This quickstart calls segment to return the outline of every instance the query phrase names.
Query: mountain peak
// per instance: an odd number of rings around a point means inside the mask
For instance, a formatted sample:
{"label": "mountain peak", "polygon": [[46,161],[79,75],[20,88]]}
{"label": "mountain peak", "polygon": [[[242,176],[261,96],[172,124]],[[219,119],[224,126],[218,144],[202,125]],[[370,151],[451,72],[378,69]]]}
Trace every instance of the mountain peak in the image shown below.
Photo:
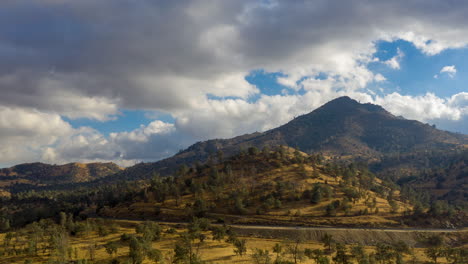
{"label": "mountain peak", "polygon": [[357,101],[353,99],[348,96],[344,96],[333,99],[325,104],[325,105],[330,104],[335,104],[352,103],[358,103]]}
{"label": "mountain peak", "polygon": [[[300,116],[281,126],[261,133],[248,134],[230,139],[221,139],[201,142],[197,143],[173,157],[151,164],[135,167],[135,171],[144,171],[149,175],[153,170],[157,170],[163,175],[170,175],[181,163],[192,164],[198,161],[205,161],[211,156],[215,155],[218,150],[222,150],[224,157],[232,156],[242,150],[253,146],[258,148],[278,146],[282,145],[292,147],[307,153],[321,152],[334,157],[350,157],[367,160],[373,160],[384,155],[417,152],[421,150],[453,150],[468,144],[468,136],[441,131],[417,121],[398,118],[393,115],[380,106],[368,103],[363,104],[347,96],[343,96],[335,99],[307,114]],[[130,169],[125,174],[130,175]]]}
{"label": "mountain peak", "polygon": [[356,100],[351,98],[347,96],[343,96],[332,100],[322,106],[311,113],[318,112],[323,112],[336,113],[340,112],[349,114],[357,112],[368,112],[381,113],[389,116],[393,116],[383,108],[381,106],[369,103],[361,103]]}

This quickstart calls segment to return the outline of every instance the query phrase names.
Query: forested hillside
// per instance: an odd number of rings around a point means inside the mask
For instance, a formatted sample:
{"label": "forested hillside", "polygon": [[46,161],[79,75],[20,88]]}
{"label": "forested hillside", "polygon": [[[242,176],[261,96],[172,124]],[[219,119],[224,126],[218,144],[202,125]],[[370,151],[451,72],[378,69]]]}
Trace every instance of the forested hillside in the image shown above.
{"label": "forested hillside", "polygon": [[[161,177],[155,173],[150,180],[124,181],[106,185],[84,186],[70,190],[29,191],[13,194],[10,200],[5,198],[2,209],[3,221],[9,221],[11,225],[20,226],[26,223],[55,215],[62,211],[85,217],[94,216],[140,219],[154,219],[170,221],[185,221],[194,217],[207,217],[223,219],[235,223],[244,223],[361,226],[399,226],[406,222],[411,225],[417,225],[417,219],[428,219],[433,217],[436,221],[419,223],[425,225],[443,225],[436,218],[442,217],[451,224],[464,225],[464,221],[458,221],[464,213],[448,205],[435,214],[431,209],[435,199],[424,202],[425,196],[411,188],[411,192],[389,181],[381,181],[365,167],[358,164],[337,162],[320,155],[309,155],[287,147],[259,150],[252,146],[246,151],[226,159],[220,151],[205,164],[181,165],[175,175],[168,177]],[[452,218],[457,221],[450,222]]]}

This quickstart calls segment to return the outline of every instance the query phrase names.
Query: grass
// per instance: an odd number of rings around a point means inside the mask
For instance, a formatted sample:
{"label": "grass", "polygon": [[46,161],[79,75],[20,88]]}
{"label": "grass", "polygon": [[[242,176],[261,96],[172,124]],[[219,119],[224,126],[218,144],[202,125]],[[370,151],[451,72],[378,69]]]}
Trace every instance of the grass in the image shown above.
{"label": "grass", "polygon": [[[237,256],[234,252],[234,248],[232,244],[222,241],[213,241],[210,232],[205,232],[207,238],[198,251],[200,257],[208,263],[253,263],[252,254],[256,248],[270,251],[271,260],[276,259],[276,254],[271,249],[278,243],[283,244],[283,248],[288,242],[281,239],[276,239],[262,238],[247,236],[241,237],[247,241],[247,254],[243,256]],[[70,237],[70,244],[73,249],[71,260],[79,259],[90,258],[88,247],[97,245],[95,253],[95,263],[108,263],[115,258],[123,261],[127,259],[128,253],[128,246],[124,245],[119,246],[117,254],[111,257],[104,249],[104,244],[110,241],[119,241],[120,235],[124,233],[131,234],[135,234],[135,227],[140,221],[112,221],[118,225],[118,232],[100,238],[94,231],[82,237]],[[187,230],[181,225],[161,225],[166,232],[169,228],[176,228],[176,233],[171,234],[164,232],[161,240],[153,243],[151,247],[161,250],[164,256],[166,263],[171,263],[172,259],[174,246],[179,236],[178,234]],[[23,255],[13,256],[4,256],[0,257],[0,263],[22,264],[27,260],[31,260],[35,263],[47,263],[49,256],[41,253],[38,257],[31,257]],[[316,241],[306,241],[299,246],[302,251],[306,248],[317,249],[324,249],[323,244]],[[425,257],[423,248],[414,248],[413,252],[420,262],[416,263],[422,263],[429,260]],[[375,248],[371,246],[366,246],[365,249],[368,253],[374,252]],[[301,263],[308,264],[315,261],[305,258]],[[440,258],[438,263],[447,263],[444,258]],[[3,241],[5,234],[0,234],[0,241]],[[409,261],[411,257],[405,254],[405,260]],[[146,259],[143,264],[154,263]],[[286,254],[282,258],[291,259]],[[348,245],[348,250],[351,246],[352,245]]]}

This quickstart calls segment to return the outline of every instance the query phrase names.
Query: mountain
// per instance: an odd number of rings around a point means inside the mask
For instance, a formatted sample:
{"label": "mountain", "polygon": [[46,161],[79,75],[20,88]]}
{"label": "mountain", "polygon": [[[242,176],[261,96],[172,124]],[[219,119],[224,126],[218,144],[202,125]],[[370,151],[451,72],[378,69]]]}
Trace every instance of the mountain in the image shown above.
{"label": "mountain", "polygon": [[86,182],[111,175],[121,171],[122,169],[117,165],[113,163],[90,163],[86,164],[80,163],[71,163],[63,165],[52,165],[41,163],[28,163],[24,164],[20,164],[9,168],[0,169],[0,187],[6,187],[17,184],[41,186],[82,182]]}
{"label": "mountain", "polygon": [[319,151],[335,155],[372,156],[397,152],[401,153],[412,152],[423,149],[448,149],[468,143],[468,137],[438,130],[432,126],[417,121],[404,119],[394,116],[378,105],[368,104],[361,104],[347,97],[341,97],[328,103],[309,114],[298,117],[287,124],[267,132],[265,136],[281,138],[288,146],[296,146],[303,151],[311,153]]}
{"label": "mountain", "polygon": [[[362,104],[348,97],[340,97],[307,114],[300,116],[281,126],[262,133],[257,132],[228,139],[215,139],[197,143],[169,158],[155,162],[137,164],[122,171],[117,165],[97,163],[96,165],[74,163],[58,166],[36,163],[19,165],[12,168],[0,170],[0,190],[7,182],[43,186],[81,182],[96,184],[124,179],[131,180],[150,178],[156,173],[163,175],[175,174],[182,165],[191,166],[211,160],[218,160],[220,156],[227,158],[253,147],[260,149],[267,147],[288,146],[309,154],[320,153],[328,157],[340,160],[364,161],[370,164],[372,170],[379,177],[396,182],[402,177],[419,176],[425,169],[441,167],[442,162],[438,157],[456,155],[468,147],[468,136],[439,130],[427,124],[394,116],[380,106],[371,104]],[[435,157],[428,160],[428,153]]]}
{"label": "mountain", "polygon": [[282,145],[296,148],[309,154],[318,152],[343,159],[350,158],[368,161],[378,161],[386,155],[433,151],[450,151],[468,146],[468,136],[439,130],[433,126],[416,121],[394,116],[380,106],[371,104],[362,104],[348,97],[341,97],[327,103],[321,107],[308,114],[300,116],[280,127],[261,133],[248,134],[229,139],[217,139],[199,142],[170,158],[153,163],[143,163],[126,170],[125,174],[130,177],[136,174],[150,175],[155,169],[162,174],[172,173],[182,164],[192,164],[198,161],[202,162],[207,160],[209,156],[215,156],[221,150],[226,158],[250,147],[262,148],[266,146],[275,146]]}

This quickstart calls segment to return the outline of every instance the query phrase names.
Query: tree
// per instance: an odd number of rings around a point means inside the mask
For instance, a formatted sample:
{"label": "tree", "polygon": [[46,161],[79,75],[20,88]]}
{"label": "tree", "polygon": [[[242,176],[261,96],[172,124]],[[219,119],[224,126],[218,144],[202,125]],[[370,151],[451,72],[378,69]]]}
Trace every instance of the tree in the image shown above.
{"label": "tree", "polygon": [[396,257],[395,262],[395,264],[404,264],[404,262],[402,254],[396,252],[395,259]]}
{"label": "tree", "polygon": [[282,244],[276,243],[274,247],[273,248],[273,252],[276,253],[276,258],[275,263],[278,262],[280,262],[280,254],[282,253],[282,249],[283,249],[281,245]]}
{"label": "tree", "polygon": [[254,156],[259,154],[259,152],[258,148],[254,147],[249,147],[248,150],[249,155]]}
{"label": "tree", "polygon": [[[187,233],[182,233],[174,248],[174,263],[186,263],[193,264],[202,262],[198,253],[200,247],[202,243],[201,232],[194,232],[193,228],[192,231]],[[199,241],[198,243],[194,243],[197,238]]]}
{"label": "tree", "polygon": [[311,202],[314,204],[319,204],[322,199],[322,188],[318,185],[314,187],[312,195]]}
{"label": "tree", "polygon": [[440,247],[442,246],[444,242],[443,241],[443,237],[440,235],[439,235],[435,234],[437,235],[432,235],[423,240],[423,243],[428,247]]}
{"label": "tree", "polygon": [[412,214],[417,217],[422,215],[424,213],[424,209],[420,202],[416,202],[413,208]]}
{"label": "tree", "polygon": [[380,243],[379,242],[376,246],[375,258],[378,262],[379,260],[381,264],[384,264],[391,260],[393,257],[394,256],[392,247],[386,244]]}
{"label": "tree", "polygon": [[156,249],[153,249],[151,248],[147,250],[147,254],[148,258],[154,262],[155,263],[159,263],[163,261],[163,256],[160,250]]}
{"label": "tree", "polygon": [[247,251],[246,244],[246,240],[244,239],[236,239],[233,244],[235,248],[234,251],[235,254],[241,256],[243,256]]}
{"label": "tree", "polygon": [[332,247],[334,243],[334,240],[331,234],[326,233],[322,236],[321,241],[323,244],[324,242],[324,247],[326,247],[328,251],[328,253],[331,253],[332,251]]}
{"label": "tree", "polygon": [[200,198],[196,200],[193,205],[193,215],[197,217],[204,217],[208,211],[208,206],[207,208],[206,202],[204,199]]}
{"label": "tree", "polygon": [[439,257],[440,257],[444,256],[443,243],[444,245],[443,237],[439,235],[432,235],[428,237],[422,242],[427,246],[427,247],[425,251],[426,256],[431,259],[433,263],[437,263]]}
{"label": "tree", "polygon": [[219,226],[214,226],[211,228],[213,240],[215,240],[219,241],[223,240],[226,235],[226,228],[222,226],[218,227]]}
{"label": "tree", "polygon": [[50,244],[55,256],[56,256],[58,261],[64,262],[68,259],[69,239],[67,233],[62,229],[56,229],[52,231]]}
{"label": "tree", "polygon": [[334,263],[341,264],[348,264],[350,263],[349,256],[346,251],[346,246],[340,243],[339,243],[337,244],[336,245],[336,254],[334,258],[333,259]]}
{"label": "tree", "polygon": [[335,216],[336,214],[336,210],[335,203],[331,203],[327,205],[326,210],[326,215],[329,216]]}
{"label": "tree", "polygon": [[391,212],[393,213],[397,213],[399,209],[399,206],[397,202],[392,199],[389,199],[388,202],[391,208]]}
{"label": "tree", "polygon": [[270,264],[271,262],[270,254],[268,250],[264,250],[256,248],[255,250],[254,248],[254,252],[252,255],[252,259],[255,264]]}
{"label": "tree", "polygon": [[315,250],[310,249],[306,249],[305,248],[304,253],[309,259],[314,259],[315,263],[320,264],[327,264],[329,263],[329,259],[325,256],[324,257],[324,252],[320,249],[313,249]]}
{"label": "tree", "polygon": [[330,261],[328,257],[324,256],[321,257],[316,260],[316,263],[318,264],[330,264]]}
{"label": "tree", "polygon": [[298,263],[299,261],[303,260],[304,256],[304,251],[301,250],[300,247],[303,242],[303,238],[300,234],[296,239],[287,244],[286,248],[286,252],[290,255],[293,260],[294,263]]}
{"label": "tree", "polygon": [[154,222],[147,221],[143,223],[138,225],[137,225],[135,229],[137,234],[141,234],[143,239],[143,240],[148,241],[150,242],[159,240],[161,237],[162,230],[160,226],[156,223]]}
{"label": "tree", "polygon": [[446,248],[444,254],[444,255],[449,263],[454,263],[452,264],[461,263],[468,263],[468,249],[464,248]]}
{"label": "tree", "polygon": [[407,243],[402,240],[400,240],[398,241],[392,245],[394,251],[399,253],[402,254],[406,254],[410,253],[410,249]]}
{"label": "tree", "polygon": [[65,212],[60,212],[59,217],[59,222],[60,226],[65,227],[66,225],[67,220],[67,216]]}
{"label": "tree", "polygon": [[177,243],[175,246],[174,251],[174,263],[186,263],[191,261],[188,261],[189,257],[191,254],[189,249],[185,244],[181,243]]}
{"label": "tree", "polygon": [[139,241],[137,237],[133,236],[130,238],[129,245],[129,256],[132,261],[132,264],[140,264],[143,262],[145,255],[144,248],[143,244]]}
{"label": "tree", "polygon": [[367,256],[365,256],[364,247],[361,245],[359,244],[351,248],[351,253],[354,258],[359,262]]}
{"label": "tree", "polygon": [[432,215],[436,217],[441,216],[444,212],[444,206],[443,202],[438,200],[432,203],[431,204],[429,212]]}
{"label": "tree", "polygon": [[107,242],[104,246],[105,249],[108,254],[112,256],[115,254],[117,254],[118,248],[118,244],[114,241],[109,241],[111,242]]}
{"label": "tree", "polygon": [[247,209],[245,207],[244,202],[242,198],[236,195],[234,205],[235,212],[239,214],[243,214],[247,213]]}
{"label": "tree", "polygon": [[1,218],[0,219],[0,231],[8,231],[10,228],[10,221],[9,219]]}
{"label": "tree", "polygon": [[428,247],[430,248],[426,248],[424,252],[425,252],[426,256],[432,260],[434,264],[435,263],[438,263],[438,258],[444,256],[444,252],[442,248],[438,247]]}

